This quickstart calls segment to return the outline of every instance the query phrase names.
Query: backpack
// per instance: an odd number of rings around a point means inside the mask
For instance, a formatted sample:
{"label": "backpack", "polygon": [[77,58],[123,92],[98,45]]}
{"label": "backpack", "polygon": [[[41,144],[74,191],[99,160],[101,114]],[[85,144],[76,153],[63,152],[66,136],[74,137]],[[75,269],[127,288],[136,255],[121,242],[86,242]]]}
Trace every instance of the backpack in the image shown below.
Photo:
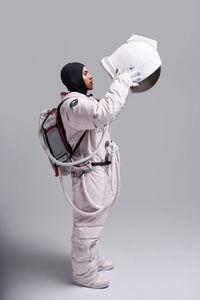
{"label": "backpack", "polygon": [[74,155],[79,146],[86,134],[87,130],[83,133],[74,148],[73,150],[71,146],[67,141],[66,134],[61,117],[60,112],[61,105],[69,99],[65,99],[61,101],[57,108],[52,109],[43,111],[40,115],[40,139],[42,137],[44,143],[42,143],[45,148],[44,150],[48,150],[53,157],[57,162],[52,161],[50,157],[49,158],[51,165],[55,172],[55,177],[59,176],[59,169],[63,176],[70,175],[68,174],[73,173],[77,177],[81,176],[85,172],[89,172],[92,166],[90,161],[85,162],[81,164],[73,165],[71,166],[59,165],[59,162],[64,163],[68,163],[72,162],[72,157],[74,161],[78,161],[82,158]]}

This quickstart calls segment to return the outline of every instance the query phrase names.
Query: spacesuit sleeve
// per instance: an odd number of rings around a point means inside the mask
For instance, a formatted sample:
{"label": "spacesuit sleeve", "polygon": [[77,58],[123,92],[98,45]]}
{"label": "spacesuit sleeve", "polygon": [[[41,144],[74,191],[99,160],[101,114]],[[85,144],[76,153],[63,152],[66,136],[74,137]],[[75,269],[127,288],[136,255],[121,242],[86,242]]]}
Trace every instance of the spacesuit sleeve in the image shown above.
{"label": "spacesuit sleeve", "polygon": [[124,106],[130,92],[130,87],[132,84],[131,80],[128,74],[124,73],[117,76],[111,84],[108,91],[103,98],[99,101],[91,101],[84,98],[78,98],[78,102],[77,105],[70,107],[70,104],[67,109],[67,117],[70,123],[70,125],[78,130],[95,129],[103,126],[107,123],[109,123],[114,120]]}
{"label": "spacesuit sleeve", "polygon": [[95,112],[93,116],[94,120],[95,127],[100,127],[104,125],[113,121],[120,112],[123,109],[129,94],[130,94],[130,86],[132,85],[132,81],[127,73],[123,73],[115,78],[115,79],[111,84],[108,91],[103,98],[99,101]]}

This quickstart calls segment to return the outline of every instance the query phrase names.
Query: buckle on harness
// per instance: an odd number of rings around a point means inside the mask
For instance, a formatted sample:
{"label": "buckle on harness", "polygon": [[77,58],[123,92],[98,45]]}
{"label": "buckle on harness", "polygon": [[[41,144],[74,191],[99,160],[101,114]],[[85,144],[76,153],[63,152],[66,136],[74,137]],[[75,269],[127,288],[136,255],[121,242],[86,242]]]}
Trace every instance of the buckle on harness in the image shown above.
{"label": "buckle on harness", "polygon": [[[82,173],[87,173],[91,171],[92,170],[92,166],[91,161],[87,161],[78,165],[75,165],[71,167],[71,173],[72,173],[74,177],[80,177],[84,174]],[[71,159],[70,161],[72,161]]]}

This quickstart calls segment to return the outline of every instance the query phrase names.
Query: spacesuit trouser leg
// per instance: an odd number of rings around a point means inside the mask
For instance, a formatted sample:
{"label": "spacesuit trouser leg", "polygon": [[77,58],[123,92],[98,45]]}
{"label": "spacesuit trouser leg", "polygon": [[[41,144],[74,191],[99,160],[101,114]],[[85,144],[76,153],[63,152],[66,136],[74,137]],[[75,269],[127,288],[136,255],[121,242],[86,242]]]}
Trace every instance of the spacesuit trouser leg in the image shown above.
{"label": "spacesuit trouser leg", "polygon": [[96,260],[98,269],[102,267],[105,261],[104,257],[103,257],[101,248],[99,239],[96,244]]}
{"label": "spacesuit trouser leg", "polygon": [[72,246],[71,255],[72,269],[72,273],[73,281],[79,284],[86,285],[90,283],[95,280],[98,274],[98,268],[103,265],[104,261],[99,243],[105,220],[107,216],[108,208],[107,208],[99,214],[93,217],[87,217],[79,215],[77,212],[73,212],[73,216],[74,220],[73,230],[71,238]]}
{"label": "spacesuit trouser leg", "polygon": [[[73,209],[73,230],[71,238],[72,248],[71,252],[72,272],[73,281],[78,284],[85,285],[89,284],[97,278],[98,274],[98,269],[103,265],[104,261],[101,251],[99,240],[103,230],[105,221],[107,217],[109,206],[108,206],[98,214],[91,216],[85,216]],[[85,182],[87,190],[91,200],[97,205],[103,207],[111,201],[110,197],[112,197],[111,188],[111,176],[110,174],[111,168],[96,167],[92,172],[83,175],[83,178],[72,178],[73,202],[79,209],[83,211],[92,212],[96,210],[91,204],[86,195],[83,182]]]}

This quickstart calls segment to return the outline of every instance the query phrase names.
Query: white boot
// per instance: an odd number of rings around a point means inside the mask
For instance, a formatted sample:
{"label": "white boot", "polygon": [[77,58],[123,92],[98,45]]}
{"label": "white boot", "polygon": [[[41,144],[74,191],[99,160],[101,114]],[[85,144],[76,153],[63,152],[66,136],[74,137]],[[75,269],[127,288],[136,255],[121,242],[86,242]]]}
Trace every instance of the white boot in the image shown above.
{"label": "white boot", "polygon": [[96,281],[91,282],[93,283],[89,285],[91,286],[87,286],[89,287],[98,289],[105,288],[109,286],[109,280],[101,275],[99,273],[97,277],[95,280]]}
{"label": "white boot", "polygon": [[76,281],[73,281],[74,283],[78,285],[87,287],[91,288],[100,289],[105,288],[109,286],[109,281],[108,279],[104,277],[99,274],[98,274],[95,280],[94,279],[91,283],[85,284],[80,283]]}
{"label": "white boot", "polygon": [[101,271],[110,270],[114,268],[114,263],[110,260],[105,260],[104,264],[100,267],[99,266],[98,271]]}

